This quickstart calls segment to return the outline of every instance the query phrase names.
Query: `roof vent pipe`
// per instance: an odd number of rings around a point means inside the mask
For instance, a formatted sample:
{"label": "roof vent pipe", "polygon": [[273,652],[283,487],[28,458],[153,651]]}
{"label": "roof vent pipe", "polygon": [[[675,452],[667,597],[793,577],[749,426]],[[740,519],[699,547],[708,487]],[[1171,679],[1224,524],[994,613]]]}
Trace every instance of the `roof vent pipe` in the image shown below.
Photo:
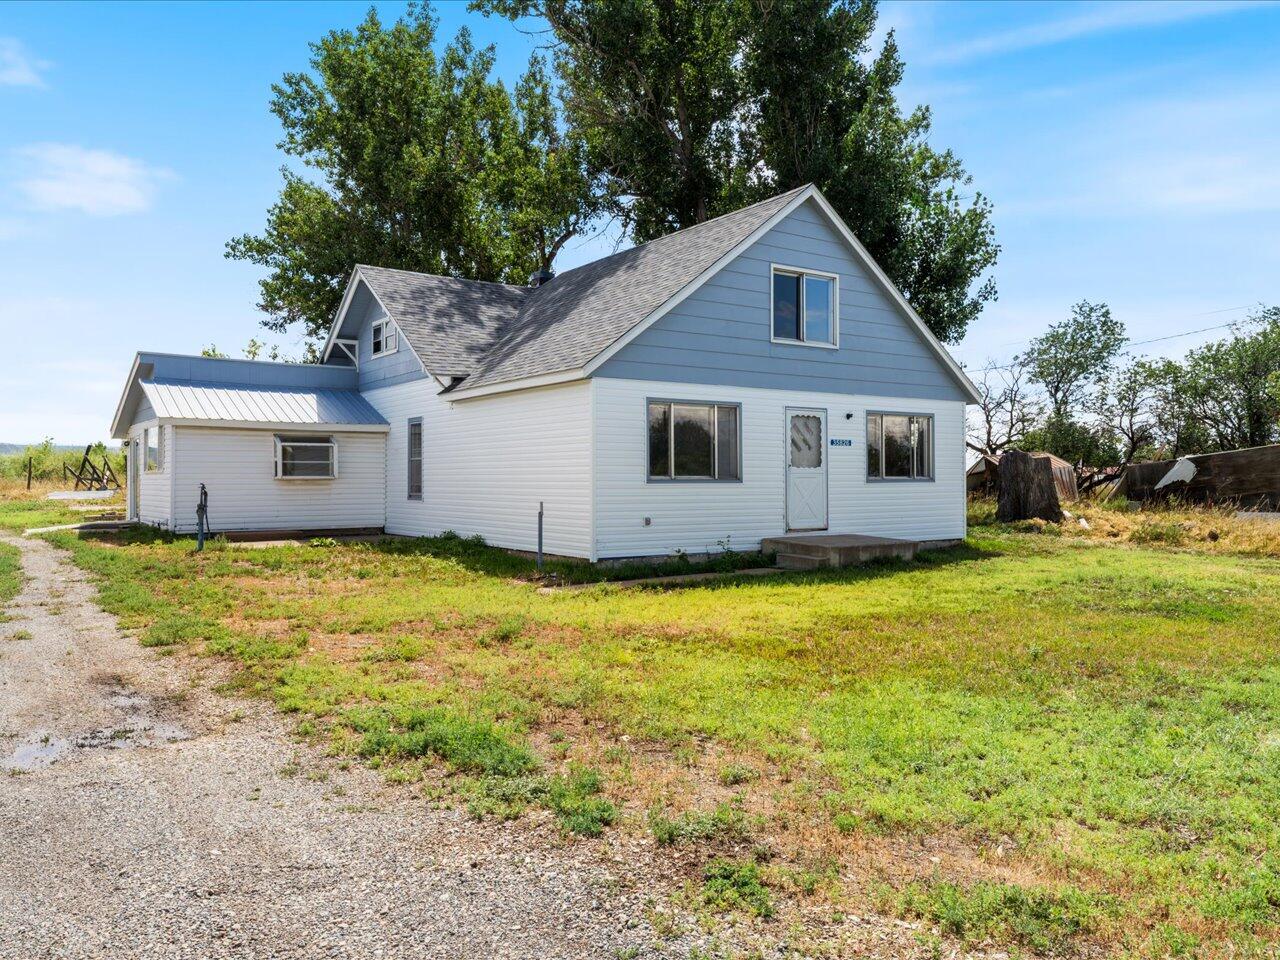
{"label": "roof vent pipe", "polygon": [[534,287],[538,287],[551,281],[555,274],[549,269],[540,269],[529,276],[529,286]]}

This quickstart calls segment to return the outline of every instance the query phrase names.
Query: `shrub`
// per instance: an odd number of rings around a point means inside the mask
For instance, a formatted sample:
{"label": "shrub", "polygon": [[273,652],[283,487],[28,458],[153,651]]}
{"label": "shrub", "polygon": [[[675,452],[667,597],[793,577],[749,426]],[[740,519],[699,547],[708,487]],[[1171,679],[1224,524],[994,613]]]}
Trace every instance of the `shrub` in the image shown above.
{"label": "shrub", "polygon": [[704,881],[702,891],[703,905],[719,911],[737,910],[764,918],[772,917],[774,910],[771,896],[762,878],[759,866],[753,862],[736,863],[719,857],[708,863],[704,870]]}

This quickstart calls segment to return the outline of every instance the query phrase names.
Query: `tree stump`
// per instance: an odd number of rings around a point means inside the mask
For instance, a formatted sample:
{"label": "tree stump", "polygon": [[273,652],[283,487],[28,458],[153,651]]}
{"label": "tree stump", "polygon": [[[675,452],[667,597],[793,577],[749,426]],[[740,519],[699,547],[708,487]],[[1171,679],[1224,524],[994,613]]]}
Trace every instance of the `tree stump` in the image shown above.
{"label": "tree stump", "polygon": [[1046,458],[1038,458],[1021,451],[1009,450],[1002,455],[999,466],[997,521],[1006,522],[1037,518],[1052,522],[1060,522],[1063,517],[1050,461]]}

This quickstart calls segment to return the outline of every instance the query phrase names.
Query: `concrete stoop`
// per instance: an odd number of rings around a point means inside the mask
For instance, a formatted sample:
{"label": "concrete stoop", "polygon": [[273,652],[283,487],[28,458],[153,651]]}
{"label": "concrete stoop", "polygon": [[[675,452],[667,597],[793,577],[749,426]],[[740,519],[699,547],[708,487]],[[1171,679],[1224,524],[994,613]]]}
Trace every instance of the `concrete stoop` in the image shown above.
{"label": "concrete stoop", "polygon": [[905,560],[912,560],[921,546],[919,542],[853,534],[816,534],[797,534],[763,539],[761,547],[762,551],[775,553],[777,565],[783,569],[799,570],[840,567],[860,564],[875,560],[895,558]]}

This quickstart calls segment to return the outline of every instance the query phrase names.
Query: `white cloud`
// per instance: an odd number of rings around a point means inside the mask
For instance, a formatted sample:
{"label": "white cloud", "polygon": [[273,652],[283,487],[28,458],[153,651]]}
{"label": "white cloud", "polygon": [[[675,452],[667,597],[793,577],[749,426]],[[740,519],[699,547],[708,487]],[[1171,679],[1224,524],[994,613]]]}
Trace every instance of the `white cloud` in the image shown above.
{"label": "white cloud", "polygon": [[1242,0],[1213,0],[1209,2],[1158,2],[1143,0],[1143,2],[1119,2],[1089,5],[1083,12],[1047,21],[1014,28],[942,46],[931,51],[927,58],[936,63],[957,63],[989,56],[1054,45],[1093,35],[1170,24],[1275,5],[1270,2],[1246,2]]}
{"label": "white cloud", "polygon": [[45,86],[42,74],[52,65],[31,55],[19,39],[8,37],[0,37],[0,86],[20,86],[41,87]]}
{"label": "white cloud", "polygon": [[160,184],[175,177],[172,172],[108,150],[91,149],[75,145],[47,143],[18,148],[14,153],[26,172],[16,182],[17,189],[31,207],[41,210],[74,210],[97,216],[109,216],[141,212],[150,208]]}

